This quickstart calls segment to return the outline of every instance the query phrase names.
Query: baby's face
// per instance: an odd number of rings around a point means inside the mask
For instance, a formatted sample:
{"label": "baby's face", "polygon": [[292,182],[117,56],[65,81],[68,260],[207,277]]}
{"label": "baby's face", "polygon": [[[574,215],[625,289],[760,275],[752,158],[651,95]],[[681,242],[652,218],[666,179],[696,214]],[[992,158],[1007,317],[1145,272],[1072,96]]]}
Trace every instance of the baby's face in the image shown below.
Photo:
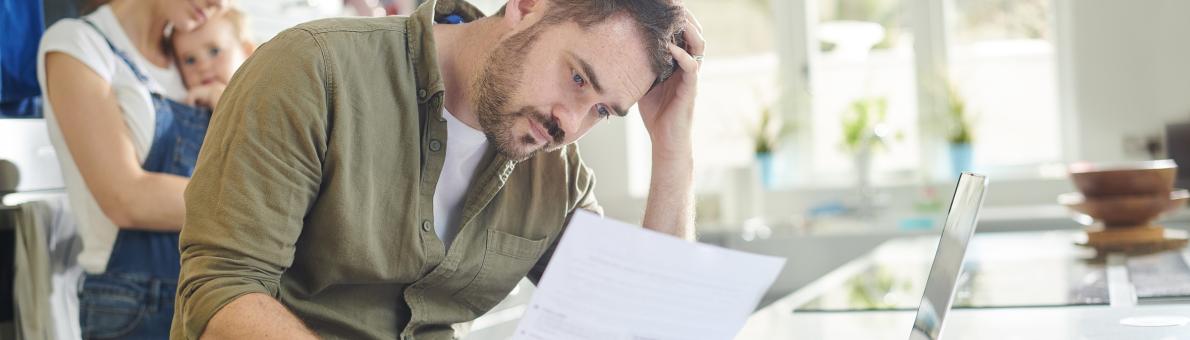
{"label": "baby's face", "polygon": [[224,20],[214,19],[190,32],[177,32],[173,38],[175,54],[187,88],[191,88],[216,82],[227,84],[237,68],[244,62],[251,51],[251,45],[239,39],[232,24]]}

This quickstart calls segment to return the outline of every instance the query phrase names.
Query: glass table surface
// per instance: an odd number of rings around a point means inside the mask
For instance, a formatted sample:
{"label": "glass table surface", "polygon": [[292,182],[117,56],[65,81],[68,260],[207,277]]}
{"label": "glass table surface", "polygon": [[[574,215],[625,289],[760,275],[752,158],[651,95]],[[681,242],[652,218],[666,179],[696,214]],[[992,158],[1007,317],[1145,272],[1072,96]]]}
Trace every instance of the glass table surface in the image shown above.
{"label": "glass table surface", "polygon": [[[995,308],[1088,305],[1104,305],[1109,303],[1106,268],[1103,258],[1097,258],[1094,250],[1076,246],[1073,240],[1078,233],[1073,231],[976,234],[968,250],[953,308]],[[815,298],[797,308],[797,312],[816,312],[882,310],[917,310],[937,242],[937,235],[887,241],[856,261],[865,262],[863,269],[840,284],[829,288]]]}

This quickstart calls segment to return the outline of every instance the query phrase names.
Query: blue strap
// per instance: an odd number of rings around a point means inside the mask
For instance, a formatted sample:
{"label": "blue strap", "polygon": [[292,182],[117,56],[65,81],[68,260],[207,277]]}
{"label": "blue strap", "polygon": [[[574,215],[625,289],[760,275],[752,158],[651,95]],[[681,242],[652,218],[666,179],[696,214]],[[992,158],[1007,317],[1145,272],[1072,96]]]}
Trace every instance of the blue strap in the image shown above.
{"label": "blue strap", "polygon": [[148,84],[149,78],[143,73],[140,70],[123,51],[114,46],[114,45],[102,30],[97,27],[93,22],[86,18],[82,18],[82,21],[95,30],[105,41],[111,50],[119,57],[123,60],[126,65],[130,67],[131,70],[138,79],[147,86]]}
{"label": "blue strap", "polygon": [[460,24],[464,22],[464,21],[463,17],[457,14],[452,13],[444,18],[444,23],[451,24]]}

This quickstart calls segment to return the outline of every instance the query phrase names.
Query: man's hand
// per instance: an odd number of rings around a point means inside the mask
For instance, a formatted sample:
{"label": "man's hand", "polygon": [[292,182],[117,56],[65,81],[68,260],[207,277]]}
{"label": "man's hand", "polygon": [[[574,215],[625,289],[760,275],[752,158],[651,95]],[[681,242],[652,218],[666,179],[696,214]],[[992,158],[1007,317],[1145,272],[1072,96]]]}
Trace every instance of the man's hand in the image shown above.
{"label": "man's hand", "polygon": [[672,43],[667,46],[679,67],[673,75],[646,94],[638,104],[645,126],[649,133],[654,147],[654,153],[661,151],[688,152],[690,148],[694,101],[697,90],[698,74],[702,61],[696,60],[695,56],[701,57],[705,49],[705,42],[701,34],[702,28],[689,10],[685,8],[685,23],[683,31],[687,47],[686,51]]}
{"label": "man's hand", "polygon": [[684,9],[685,16],[684,35],[687,47],[686,51],[672,43],[668,47],[678,66],[673,75],[646,94],[638,104],[644,124],[649,133],[652,144],[652,175],[643,224],[647,228],[687,239],[694,239],[693,218],[693,162],[692,137],[693,113],[700,60],[705,48],[701,27],[688,9]]}
{"label": "man's hand", "polygon": [[190,89],[185,101],[186,104],[194,106],[205,106],[214,109],[226,87],[226,85],[217,81],[210,84],[203,85]]}

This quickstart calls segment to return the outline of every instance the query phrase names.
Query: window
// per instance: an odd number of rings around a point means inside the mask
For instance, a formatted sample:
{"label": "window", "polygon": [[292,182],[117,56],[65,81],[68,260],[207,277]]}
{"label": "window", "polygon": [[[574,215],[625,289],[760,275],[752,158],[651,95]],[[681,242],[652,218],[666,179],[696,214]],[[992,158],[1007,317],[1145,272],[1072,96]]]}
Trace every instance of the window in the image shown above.
{"label": "window", "polygon": [[[964,119],[972,129],[975,169],[997,173],[1037,172],[1043,164],[1062,160],[1054,43],[1050,20],[1050,0],[962,0],[938,1],[865,0],[820,0],[810,3],[819,7],[808,21],[814,26],[810,62],[810,130],[809,175],[815,183],[849,181],[855,177],[849,153],[840,152],[840,120],[850,102],[864,97],[887,100],[887,124],[895,133],[873,160],[873,178],[878,182],[897,183],[926,178],[949,178],[947,145],[954,121],[943,111],[951,99],[966,103]],[[947,95],[947,88],[953,89],[954,96]]]}
{"label": "window", "polygon": [[1049,0],[954,0],[953,15],[949,48],[950,77],[973,113],[975,166],[987,169],[1033,165],[1063,160],[1058,107],[1056,60],[1052,31],[1048,14],[1052,13]]}
{"label": "window", "polygon": [[912,173],[920,164],[919,135],[917,130],[918,108],[915,88],[914,61],[914,31],[908,24],[908,0],[819,0],[817,13],[811,13],[811,20],[815,20],[817,44],[811,47],[809,93],[812,129],[802,129],[802,133],[810,134],[809,179],[849,183],[855,178],[852,152],[846,149],[842,125],[843,120],[852,114],[853,103],[883,103],[886,108],[884,121],[891,133],[872,159],[875,176]]}

